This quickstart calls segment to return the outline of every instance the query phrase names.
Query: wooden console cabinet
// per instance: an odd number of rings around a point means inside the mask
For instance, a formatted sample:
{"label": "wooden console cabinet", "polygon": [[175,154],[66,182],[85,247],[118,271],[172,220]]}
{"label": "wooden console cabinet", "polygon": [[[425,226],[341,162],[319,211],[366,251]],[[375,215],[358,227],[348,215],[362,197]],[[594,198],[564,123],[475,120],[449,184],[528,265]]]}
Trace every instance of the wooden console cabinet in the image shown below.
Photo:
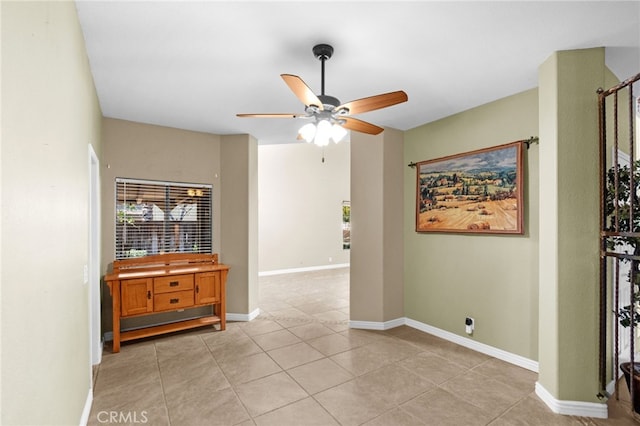
{"label": "wooden console cabinet", "polygon": [[[177,331],[219,323],[222,331],[226,326],[225,286],[229,267],[218,263],[218,254],[194,254],[181,253],[151,256],[113,261],[113,272],[105,276],[105,281],[109,287],[113,303],[113,352],[119,352],[121,342]],[[121,331],[121,319],[163,312],[175,311],[209,305],[213,307],[212,315],[127,331]]]}

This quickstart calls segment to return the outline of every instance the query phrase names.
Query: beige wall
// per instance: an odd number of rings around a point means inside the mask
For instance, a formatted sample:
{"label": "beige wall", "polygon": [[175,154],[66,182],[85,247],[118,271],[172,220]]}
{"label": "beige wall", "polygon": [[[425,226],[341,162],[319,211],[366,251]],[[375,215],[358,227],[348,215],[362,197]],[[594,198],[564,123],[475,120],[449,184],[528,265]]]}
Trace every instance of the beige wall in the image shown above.
{"label": "beige wall", "polygon": [[[257,142],[249,135],[222,136],[114,119],[104,118],[103,123],[102,191],[102,270],[103,274],[109,269],[115,255],[114,246],[115,206],[114,199],[115,177],[211,184],[213,188],[213,251],[220,254],[220,261],[231,266],[227,283],[227,313],[246,314],[257,308]],[[166,313],[124,320],[121,327],[128,328],[181,319],[205,313],[208,308],[196,310],[186,310],[181,313]],[[111,298],[106,287],[102,289],[103,299],[103,331],[108,332],[112,330]]]}
{"label": "beige wall", "polygon": [[102,129],[103,137],[102,176],[102,231],[103,235],[102,258],[102,271],[105,272],[115,256],[115,178],[128,178],[209,184],[213,185],[213,252],[220,252],[220,196],[221,192],[220,175],[220,136],[165,127],[108,118],[104,118]]}
{"label": "beige wall", "polygon": [[[533,144],[529,150],[524,149],[524,185],[525,235],[475,235],[415,232],[416,169],[407,167],[409,163],[438,158],[528,138],[538,134],[538,90],[529,90],[405,132],[404,185],[405,315],[409,318],[533,360],[538,360],[538,160],[539,145]],[[465,335],[464,319],[468,316],[474,317],[476,324],[473,336]]]}
{"label": "beige wall", "polygon": [[21,424],[79,424],[90,390],[90,375],[88,285],[84,283],[83,270],[88,261],[89,174],[88,145],[92,145],[99,156],[101,115],[85,50],[74,2],[2,2],[2,114],[2,234],[1,238],[2,252],[2,393],[0,422],[4,425]]}
{"label": "beige wall", "polygon": [[[403,133],[393,129],[387,129],[382,133],[375,136],[352,132],[351,147],[352,151],[351,174],[352,208],[351,212],[352,230],[352,239],[350,281],[350,319],[355,327],[372,328],[380,327],[380,323],[394,320],[404,317],[403,258],[403,220],[402,197],[403,173]],[[365,324],[371,322],[378,324]]]}
{"label": "beige wall", "polygon": [[[221,252],[221,223],[220,136],[165,127],[105,118],[102,125],[103,154],[101,163],[102,181],[101,201],[102,233],[103,237],[101,270],[104,276],[115,256],[115,181],[116,177],[154,180],[211,184],[213,188],[213,251],[221,254],[220,261],[224,263],[224,252]],[[186,317],[190,315],[190,310],[180,314],[161,314],[153,318],[142,318],[127,320],[122,323],[125,328]],[[111,299],[106,285],[103,289],[103,331],[112,331]]]}
{"label": "beige wall", "polygon": [[301,143],[269,145],[260,145],[258,149],[259,155],[258,177],[259,193],[259,271],[263,272],[349,263],[349,250],[342,249],[342,202],[350,199],[350,144],[346,141],[339,144],[331,144],[323,149],[312,144]]}
{"label": "beige wall", "polygon": [[222,166],[222,199],[221,214],[223,227],[220,232],[222,243],[222,260],[231,267],[227,283],[227,312],[244,315],[254,312],[258,307],[258,208],[257,204],[258,194],[257,178],[258,174],[257,141],[252,136],[246,135],[222,136],[221,150]]}

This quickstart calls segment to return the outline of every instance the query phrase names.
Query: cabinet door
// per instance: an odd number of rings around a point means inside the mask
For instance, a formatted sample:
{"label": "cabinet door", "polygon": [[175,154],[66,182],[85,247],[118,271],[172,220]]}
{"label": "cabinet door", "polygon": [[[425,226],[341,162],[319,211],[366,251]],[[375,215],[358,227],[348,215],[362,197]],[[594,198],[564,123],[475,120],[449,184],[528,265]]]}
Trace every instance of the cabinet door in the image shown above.
{"label": "cabinet door", "polygon": [[149,278],[140,278],[142,279],[121,280],[121,308],[122,316],[127,316],[147,313],[153,311],[153,299],[152,295],[153,283],[153,279]]}
{"label": "cabinet door", "polygon": [[196,274],[195,304],[204,304],[219,303],[221,291],[220,286],[220,272],[209,272],[205,273]]}

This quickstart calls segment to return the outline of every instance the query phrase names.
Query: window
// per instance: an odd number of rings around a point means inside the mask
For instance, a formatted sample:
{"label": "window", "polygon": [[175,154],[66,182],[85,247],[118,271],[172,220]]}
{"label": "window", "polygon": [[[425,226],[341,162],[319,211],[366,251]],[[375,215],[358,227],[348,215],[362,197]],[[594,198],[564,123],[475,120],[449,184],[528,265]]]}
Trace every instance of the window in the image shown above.
{"label": "window", "polygon": [[199,184],[148,181],[116,178],[115,258],[119,259],[174,252],[212,253],[212,185]]}
{"label": "window", "polygon": [[343,249],[346,250],[350,249],[350,232],[351,228],[350,217],[350,201],[342,201],[342,223],[343,245]]}

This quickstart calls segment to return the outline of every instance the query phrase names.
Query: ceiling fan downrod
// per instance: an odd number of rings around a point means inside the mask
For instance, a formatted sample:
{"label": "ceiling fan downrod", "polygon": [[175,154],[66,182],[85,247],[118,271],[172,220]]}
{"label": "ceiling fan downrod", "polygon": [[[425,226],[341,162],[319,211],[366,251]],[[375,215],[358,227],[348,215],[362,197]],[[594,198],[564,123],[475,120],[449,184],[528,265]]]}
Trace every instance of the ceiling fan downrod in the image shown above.
{"label": "ceiling fan downrod", "polygon": [[334,108],[340,104],[339,100],[333,96],[325,95],[325,61],[331,58],[334,50],[332,46],[327,44],[319,44],[314,46],[312,50],[315,57],[321,61],[321,93],[318,97],[324,105],[329,106]]}

